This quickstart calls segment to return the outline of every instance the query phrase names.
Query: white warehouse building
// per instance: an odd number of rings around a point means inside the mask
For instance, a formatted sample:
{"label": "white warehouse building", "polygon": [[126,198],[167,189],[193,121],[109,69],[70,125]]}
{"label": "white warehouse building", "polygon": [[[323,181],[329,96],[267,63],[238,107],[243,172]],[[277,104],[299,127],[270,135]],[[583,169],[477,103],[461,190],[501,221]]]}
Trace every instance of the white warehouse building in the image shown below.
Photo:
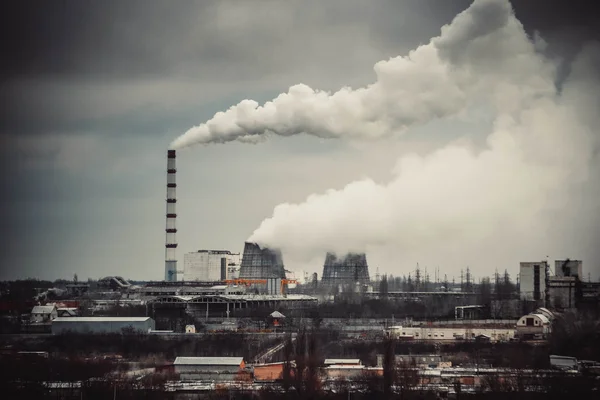
{"label": "white warehouse building", "polygon": [[123,333],[130,332],[147,333],[151,330],[155,330],[155,321],[149,317],[58,317],[53,320],[51,328],[53,334],[61,334],[69,332],[78,333],[104,334],[109,333]]}
{"label": "white warehouse building", "polygon": [[195,252],[188,253],[184,255],[184,279],[187,281],[221,281],[227,279],[231,279],[228,266],[233,265],[239,265],[240,261],[240,253],[233,253],[227,250],[199,250]]}

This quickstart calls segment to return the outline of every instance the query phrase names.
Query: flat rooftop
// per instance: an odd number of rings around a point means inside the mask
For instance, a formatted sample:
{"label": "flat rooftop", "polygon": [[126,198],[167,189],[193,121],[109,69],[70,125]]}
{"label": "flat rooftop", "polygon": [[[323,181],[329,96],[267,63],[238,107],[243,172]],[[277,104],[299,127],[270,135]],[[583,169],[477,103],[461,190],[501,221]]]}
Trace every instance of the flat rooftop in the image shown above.
{"label": "flat rooftop", "polygon": [[173,364],[176,365],[204,365],[208,366],[219,365],[224,365],[239,366],[243,361],[243,357],[177,357]]}
{"label": "flat rooftop", "polygon": [[53,322],[70,322],[74,323],[79,322],[143,322],[147,321],[151,319],[150,317],[58,317],[53,320]]}

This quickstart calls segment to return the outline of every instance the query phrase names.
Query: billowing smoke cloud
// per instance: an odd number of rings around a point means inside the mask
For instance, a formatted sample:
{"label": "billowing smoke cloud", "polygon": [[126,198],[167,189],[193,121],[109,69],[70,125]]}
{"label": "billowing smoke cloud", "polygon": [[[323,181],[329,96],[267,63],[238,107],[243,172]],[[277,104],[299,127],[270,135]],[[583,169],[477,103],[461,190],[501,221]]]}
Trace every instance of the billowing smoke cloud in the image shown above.
{"label": "billowing smoke cloud", "polygon": [[[598,47],[585,48],[573,64],[571,73],[558,94],[556,87],[556,63],[539,53],[544,43],[540,37],[529,38],[506,0],[478,0],[441,30],[441,35],[404,56],[375,64],[376,82],[368,87],[355,90],[344,88],[333,94],[317,91],[300,84],[261,107],[254,101],[246,100],[187,132],[173,143],[174,148],[199,143],[221,143],[235,140],[250,141],[269,133],[286,136],[305,133],[325,138],[373,139],[394,136],[417,124],[483,109],[495,115],[484,149],[451,144],[426,156],[411,155],[399,158],[391,182],[380,185],[369,179],[351,183],[343,188],[309,196],[302,204],[281,204],[276,207],[271,218],[265,220],[249,239],[262,245],[281,248],[285,254],[322,254],[326,251],[366,251],[381,248],[425,256],[436,252],[438,262],[445,257],[468,260],[470,252],[494,248],[500,253],[511,251],[518,257],[540,258],[552,251],[564,251],[568,246],[550,249],[574,229],[559,224],[569,221],[593,226],[598,209],[596,203],[584,201],[582,188],[589,186],[595,162],[597,114],[600,90],[593,68]],[[598,194],[588,190],[587,199]]]}
{"label": "billowing smoke cloud", "polygon": [[[302,84],[292,86],[287,92],[261,106],[254,100],[245,100],[224,112],[220,112],[207,122],[190,129],[172,143],[171,148],[179,148],[202,143],[223,143],[231,141],[256,142],[265,134],[288,136],[304,133],[323,138],[373,139],[398,134],[411,126],[460,112],[472,101],[470,97],[474,89],[472,73],[486,74],[489,67],[496,71],[498,67],[495,63],[498,58],[508,53],[527,58],[531,43],[515,38],[499,38],[508,24],[517,25],[516,20],[510,19],[511,9],[507,1],[479,0],[465,13],[460,15],[452,25],[445,27],[441,36],[433,40],[429,45],[420,47],[406,56],[378,62],[374,67],[376,82],[364,88],[354,90],[347,87],[333,93],[316,90]],[[526,84],[528,89],[535,91],[551,89],[540,78]],[[535,69],[543,66],[525,60],[515,59],[508,62]],[[476,63],[469,63],[474,71],[455,71],[456,67],[482,56]],[[501,54],[495,55],[489,53],[489,45],[493,45]],[[520,74],[516,74],[513,85],[519,85],[525,79],[519,79]],[[494,42],[499,40],[511,49],[503,48]],[[527,78],[531,80],[531,71],[522,71]],[[470,44],[470,49],[462,48],[466,44]]]}

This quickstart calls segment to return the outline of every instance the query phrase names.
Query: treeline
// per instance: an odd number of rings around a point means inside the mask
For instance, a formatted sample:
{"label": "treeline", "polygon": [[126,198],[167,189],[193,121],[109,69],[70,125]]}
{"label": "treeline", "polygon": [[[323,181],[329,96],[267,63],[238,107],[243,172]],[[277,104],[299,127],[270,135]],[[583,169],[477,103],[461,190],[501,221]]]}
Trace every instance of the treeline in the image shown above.
{"label": "treeline", "polygon": [[562,315],[553,322],[552,331],[549,341],[549,345],[553,354],[576,357],[580,360],[589,360],[600,361],[600,316],[598,312],[588,313],[577,312],[579,313],[566,313]]}
{"label": "treeline", "polygon": [[[317,330],[302,330],[294,343],[291,337],[287,339],[284,354],[284,371],[281,383],[282,391],[269,388],[263,390],[254,398],[265,399],[334,399],[340,398],[369,399],[438,399],[438,393],[424,386],[414,364],[397,363],[395,355],[407,352],[403,343],[388,339],[379,343],[374,351],[383,355],[382,374],[367,371],[354,381],[340,380],[333,382],[327,387],[322,387],[323,377],[318,366],[324,357],[323,344]],[[481,380],[476,393],[466,393],[466,389],[458,378],[446,384],[455,392],[457,399],[497,399],[504,398],[527,399],[558,399],[568,395],[578,394],[585,398],[590,398],[600,389],[600,385],[594,377],[582,376],[574,376],[557,372],[551,375],[537,374],[526,376],[519,374],[512,376],[490,375],[480,376]],[[487,357],[507,349],[465,344],[461,350],[475,357]],[[516,351],[521,351],[522,368],[540,369],[549,366],[525,361],[536,351],[534,346],[520,348],[513,346]],[[224,398],[235,394],[234,393],[215,393],[213,398]],[[530,388],[536,388],[538,392],[531,392]]]}
{"label": "treeline", "polygon": [[479,285],[490,285],[492,291],[495,297],[500,300],[514,298],[518,291],[517,285],[513,283],[509,273],[506,269],[502,275],[497,270],[492,278],[487,277],[482,279],[478,282],[474,281],[468,268],[459,282],[455,282],[454,278],[450,281],[446,275],[432,280],[426,270],[422,272],[418,266],[414,273],[410,273],[402,276],[384,275],[380,278],[378,289],[380,293],[386,293],[394,291],[412,292],[447,291],[458,290],[462,292],[476,292]]}
{"label": "treeline", "polygon": [[426,298],[421,300],[403,301],[381,298],[383,299],[375,299],[356,296],[351,299],[345,299],[339,298],[335,303],[321,303],[305,314],[308,315],[315,314],[322,318],[390,318],[393,316],[396,318],[413,318],[423,320],[448,319],[454,319],[454,307],[466,303],[461,299],[446,299],[435,297]]}
{"label": "treeline", "polygon": [[16,380],[30,382],[55,381],[75,381],[86,380],[95,377],[101,377],[110,372],[121,369],[127,364],[120,364],[112,360],[99,358],[94,360],[88,360],[82,357],[51,357],[47,358],[32,356],[24,358],[18,356],[4,355],[0,357],[0,370],[3,372],[0,375],[0,380],[4,383]]}
{"label": "treeline", "polygon": [[246,360],[250,360],[272,342],[251,335],[228,333],[209,335],[196,335],[173,338],[156,335],[140,334],[87,334],[67,333],[60,335],[54,335],[33,339],[24,338],[11,344],[14,351],[45,351],[51,353],[64,355],[68,357],[87,356],[95,354],[118,354],[133,361],[151,356],[171,361],[178,356],[243,356]]}
{"label": "treeline", "polygon": [[[165,384],[169,376],[157,375],[150,375],[141,379],[135,378],[128,378],[122,375],[107,376],[102,374],[106,367],[96,365],[93,370],[85,366],[90,363],[77,363],[71,360],[68,376],[79,378],[73,380],[69,379],[56,379],[56,373],[45,374],[38,370],[30,371],[22,371],[16,379],[10,374],[0,378],[3,398],[12,399],[57,399],[100,400],[117,398],[135,400],[140,399],[153,400],[172,399],[176,398],[176,394],[165,390]],[[60,368],[56,360],[49,362],[48,369]],[[76,373],[74,368],[79,368],[83,370]],[[51,381],[47,379],[50,374]]]}

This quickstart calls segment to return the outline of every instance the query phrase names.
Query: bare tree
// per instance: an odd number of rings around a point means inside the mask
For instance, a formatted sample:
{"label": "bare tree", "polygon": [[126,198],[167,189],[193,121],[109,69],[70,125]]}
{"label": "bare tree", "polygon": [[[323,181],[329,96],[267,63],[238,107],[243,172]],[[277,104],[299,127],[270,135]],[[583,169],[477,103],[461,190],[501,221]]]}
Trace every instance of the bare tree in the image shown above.
{"label": "bare tree", "polygon": [[284,353],[284,362],[282,376],[282,385],[285,391],[289,391],[293,381],[292,370],[292,360],[294,349],[291,335],[287,336],[283,351]]}
{"label": "bare tree", "polygon": [[305,329],[302,329],[297,336],[295,350],[295,362],[296,366],[293,379],[295,388],[298,393],[302,395],[304,391],[304,376],[305,376],[307,361],[306,363],[307,354],[306,343],[307,337]]}
{"label": "bare tree", "polygon": [[392,387],[394,383],[396,376],[395,348],[395,342],[394,338],[387,338],[384,342],[383,372],[383,388],[384,398],[389,399],[392,397]]}
{"label": "bare tree", "polygon": [[417,386],[419,382],[418,369],[413,359],[413,363],[411,364],[404,362],[396,365],[395,383],[400,391],[400,398],[403,399],[407,397],[407,393],[412,389]]}
{"label": "bare tree", "polygon": [[307,353],[307,362],[306,375],[304,380],[305,390],[309,398],[314,398],[321,388],[321,385],[319,373],[319,368],[320,362],[318,354],[318,345],[316,332],[313,330],[307,337],[308,344]]}

